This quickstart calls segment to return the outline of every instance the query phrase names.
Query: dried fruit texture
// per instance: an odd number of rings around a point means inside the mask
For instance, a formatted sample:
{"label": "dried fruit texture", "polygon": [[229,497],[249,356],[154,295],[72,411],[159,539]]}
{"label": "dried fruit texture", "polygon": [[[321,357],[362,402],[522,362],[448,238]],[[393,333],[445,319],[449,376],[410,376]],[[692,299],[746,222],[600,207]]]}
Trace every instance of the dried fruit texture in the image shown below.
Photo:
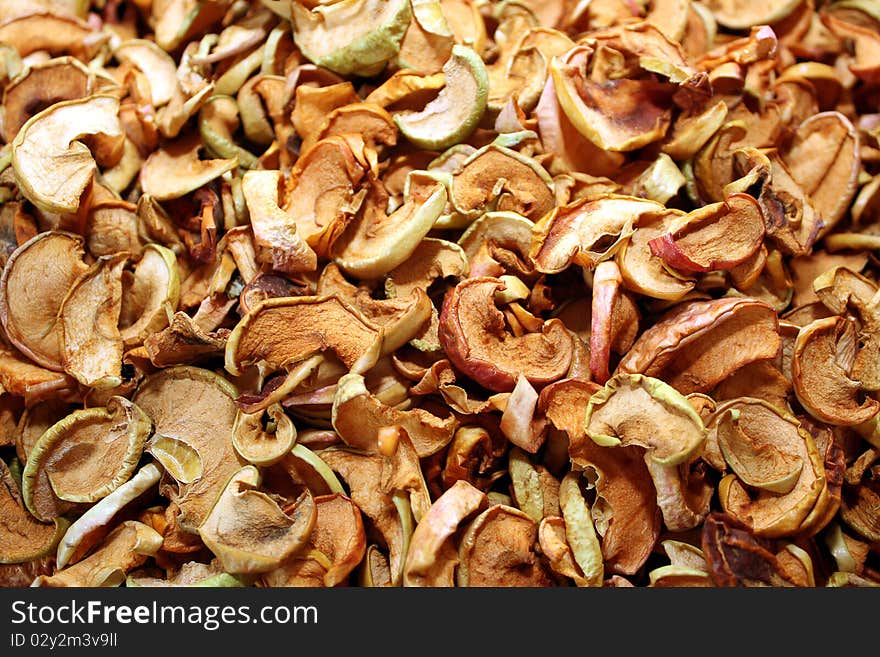
{"label": "dried fruit texture", "polygon": [[880,438],[880,16],[871,0],[745,2],[741,0],[309,0],[246,2],[227,0],[30,0],[0,5],[0,585],[99,586],[534,586],[538,587],[880,586],[877,462]]}

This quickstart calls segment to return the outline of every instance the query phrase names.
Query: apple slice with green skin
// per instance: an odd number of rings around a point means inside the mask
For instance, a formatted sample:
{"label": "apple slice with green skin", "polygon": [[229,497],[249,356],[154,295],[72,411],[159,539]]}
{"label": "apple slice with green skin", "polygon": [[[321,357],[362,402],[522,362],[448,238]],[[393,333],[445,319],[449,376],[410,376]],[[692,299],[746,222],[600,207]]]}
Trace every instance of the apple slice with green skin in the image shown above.
{"label": "apple slice with green skin", "polygon": [[370,77],[379,73],[399,52],[401,42],[409,24],[412,13],[410,0],[343,0],[309,9],[301,2],[296,0],[290,3],[290,16],[293,27],[294,41],[304,56],[312,62],[341,75],[356,75]]}
{"label": "apple slice with green skin", "polygon": [[[110,95],[96,95],[80,99],[59,102],[33,116],[22,126],[12,144],[12,163],[16,181],[23,196],[43,211],[61,213],[75,213],[80,206],[80,199],[100,165],[113,165],[121,158],[124,136],[118,117],[119,99]],[[91,149],[82,142],[82,138],[90,138]]]}
{"label": "apple slice with green skin", "polygon": [[706,439],[706,430],[700,417],[683,395],[661,380],[639,374],[620,373],[611,378],[602,389],[592,395],[587,407],[583,430],[596,444],[607,447],[638,445],[647,449],[649,458],[662,465],[671,466],[686,462],[699,451]]}
{"label": "apple slice with green skin", "polygon": [[406,202],[389,215],[376,202],[376,198],[367,198],[365,209],[335,242],[333,252],[333,259],[337,266],[348,275],[364,280],[380,278],[405,262],[432,228],[446,206],[448,193],[444,185],[426,176],[427,184],[410,187],[409,183],[416,171],[408,176]]}
{"label": "apple slice with green skin", "polygon": [[154,463],[148,463],[137,471],[135,475],[108,495],[90,507],[69,526],[58,544],[56,554],[56,564],[59,569],[78,561],[111,530],[113,517],[132,502],[145,493],[158,483],[162,474],[162,468]]}
{"label": "apple slice with green skin", "polygon": [[432,101],[428,103],[422,111],[396,113],[394,117],[399,129],[409,141],[420,148],[431,150],[444,150],[466,139],[477,126],[487,107],[489,84],[488,76],[484,62],[472,48],[458,44],[453,47],[451,56],[443,67],[446,85]]}

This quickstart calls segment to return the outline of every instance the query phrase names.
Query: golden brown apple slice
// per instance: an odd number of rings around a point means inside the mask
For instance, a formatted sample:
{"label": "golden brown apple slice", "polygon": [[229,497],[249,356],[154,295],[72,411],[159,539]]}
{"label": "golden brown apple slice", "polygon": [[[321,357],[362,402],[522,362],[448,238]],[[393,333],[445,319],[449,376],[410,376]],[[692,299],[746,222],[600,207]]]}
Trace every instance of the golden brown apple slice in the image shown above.
{"label": "golden brown apple slice", "polygon": [[137,471],[130,479],[90,507],[67,528],[57,548],[56,557],[56,566],[60,569],[71,563],[75,563],[83,557],[109,533],[113,519],[130,503],[146,493],[159,482],[162,472],[161,468],[154,463],[148,463]]}
{"label": "golden brown apple slice", "polygon": [[689,301],[676,305],[655,323],[644,331],[618,365],[617,373],[640,373],[662,379],[684,394],[695,392],[707,392],[730,374],[749,362],[776,357],[782,344],[776,312],[766,302],[746,297],[727,297],[718,299]]}
{"label": "golden brown apple slice", "polygon": [[[160,370],[143,378],[131,400],[151,418],[156,435],[171,437],[186,444],[184,452],[197,454],[200,477],[164,481],[159,491],[180,507],[179,526],[186,532],[194,534],[233,473],[239,470],[243,464],[234,449],[232,442],[232,430],[237,410],[235,403],[237,390],[229,381],[212,371],[192,366],[176,366]],[[180,473],[193,474],[182,468]]]}
{"label": "golden brown apple slice", "polygon": [[673,269],[688,272],[704,272],[730,269],[749,259],[761,246],[765,232],[764,218],[757,200],[746,194],[739,193],[728,196],[725,201],[708,205],[673,220],[668,232],[648,242],[652,252]]}
{"label": "golden brown apple slice", "polygon": [[370,452],[378,452],[381,427],[399,427],[406,431],[419,457],[426,457],[443,449],[452,439],[458,423],[453,413],[443,419],[421,408],[401,410],[383,403],[367,389],[362,374],[348,373],[339,379],[333,401],[332,418],[333,426],[343,441],[352,446]]}
{"label": "golden brown apple slice", "polygon": [[609,194],[577,200],[564,206],[556,207],[537,222],[534,227],[530,253],[539,271],[546,273],[557,273],[572,265],[592,268],[600,261],[612,257],[633,233],[642,218],[665,212],[665,206],[655,202],[617,194]]}
{"label": "golden brown apple slice", "polygon": [[18,486],[4,461],[0,461],[0,508],[2,512],[0,524],[0,564],[22,563],[37,559],[53,551],[67,528],[68,522],[58,517],[50,524],[40,522],[30,514],[24,506]]}
{"label": "golden brown apple slice", "polygon": [[459,563],[456,573],[456,585],[462,587],[508,587],[519,586],[533,587],[550,586],[552,582],[536,552],[538,524],[522,511],[503,504],[495,504],[480,513],[468,526],[462,537],[459,549]]}
{"label": "golden brown apple slice", "polygon": [[307,542],[316,520],[316,510],[313,496],[307,489],[290,510],[281,508],[276,500],[259,488],[262,478],[258,469],[252,465],[247,465],[233,474],[198,529],[199,536],[208,548],[216,555],[225,571],[234,574],[252,574],[270,571],[301,549]]}
{"label": "golden brown apple slice", "polygon": [[122,270],[128,259],[128,254],[121,253],[111,256],[102,256],[70,287],[57,313],[62,336],[65,371],[84,385],[104,389],[114,388],[122,383],[121,373],[124,343],[118,327],[122,300]]}
{"label": "golden brown apple slice", "polygon": [[228,337],[225,359],[227,372],[239,376],[248,365],[261,362],[275,370],[294,365],[322,351],[330,350],[350,369],[361,363],[374,362],[378,358],[383,336],[382,332],[364,319],[356,311],[336,297],[298,296],[265,299],[240,320]]}
{"label": "golden brown apple slice", "polygon": [[350,498],[340,493],[315,496],[316,519],[314,527],[309,536],[308,549],[303,549],[276,569],[267,572],[261,576],[260,581],[267,586],[315,586],[332,587],[346,583],[349,576],[366,554],[366,535],[360,509]]}
{"label": "golden brown apple slice", "polygon": [[792,360],[792,378],[795,394],[802,405],[816,419],[836,425],[851,426],[870,421],[880,410],[880,402],[868,396],[862,397],[860,383],[849,377],[857,348],[854,326],[846,319],[838,315],[814,321],[800,329],[795,342]]}
{"label": "golden brown apple slice", "polygon": [[292,274],[317,270],[317,256],[297,230],[297,225],[293,217],[279,207],[279,187],[282,176],[281,171],[247,171],[242,178],[242,193],[247,204],[257,252],[256,256],[258,261],[269,265],[277,271]]}
{"label": "golden brown apple slice", "polygon": [[743,523],[757,536],[775,538],[794,535],[800,532],[804,524],[819,501],[826,486],[826,476],[823,463],[813,439],[795,418],[776,411],[775,428],[775,446],[801,462],[802,466],[797,480],[789,492],[780,494],[765,490],[748,488],[737,474],[728,474],[718,483],[718,496],[723,509]]}

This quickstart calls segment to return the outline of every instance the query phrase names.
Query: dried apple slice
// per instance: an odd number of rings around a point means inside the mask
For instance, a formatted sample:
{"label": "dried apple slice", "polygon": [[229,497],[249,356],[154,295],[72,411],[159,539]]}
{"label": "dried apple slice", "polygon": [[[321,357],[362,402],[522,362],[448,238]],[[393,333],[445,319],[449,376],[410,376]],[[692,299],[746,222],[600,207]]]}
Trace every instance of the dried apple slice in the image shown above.
{"label": "dried apple slice", "polygon": [[179,46],[200,34],[211,26],[219,22],[229,7],[227,3],[223,0],[205,2],[200,0],[167,0],[151,6],[148,13],[154,29],[156,43],[165,51],[170,52],[177,50]]}
{"label": "dried apple slice", "polygon": [[663,550],[669,558],[671,565],[677,566],[681,566],[698,570],[707,571],[708,566],[704,555],[701,549],[696,545],[686,542],[673,539],[665,539],[659,543]]}
{"label": "dried apple slice", "polygon": [[224,174],[236,168],[239,163],[237,159],[217,159],[203,160],[199,158],[199,151],[204,147],[198,133],[190,133],[164,145],[150,154],[140,171],[140,184],[143,192],[158,201],[166,201],[181,197],[205,185]]}
{"label": "dried apple slice", "polygon": [[545,150],[567,169],[575,171],[580,171],[594,175],[609,175],[619,169],[625,158],[624,154],[608,151],[604,151],[580,133],[568,118],[560,105],[552,75],[547,75],[544,86],[534,111],[537,122],[537,130]]}
{"label": "dried apple slice", "polygon": [[22,496],[28,509],[40,520],[47,522],[79,504],[95,502],[112,492],[129,479],[136,468],[151,428],[150,420],[140,408],[123,397],[113,396],[106,407],[82,409],[75,411],[49,428],[32,448],[22,474]]}
{"label": "dried apple slice", "polygon": [[457,280],[467,275],[469,266],[465,251],[459,244],[442,239],[426,237],[415,248],[408,259],[387,273],[384,283],[384,291],[387,298],[407,297],[415,289],[427,290],[437,280]]}
{"label": "dried apple slice", "polygon": [[608,449],[593,442],[584,431],[583,422],[591,396],[602,389],[598,384],[577,379],[566,379],[549,385],[542,391],[539,404],[555,427],[568,434],[568,455],[573,467],[582,471],[587,481],[587,487],[596,493],[591,506],[591,513],[597,532],[601,537],[603,560],[608,571],[623,574],[635,574],[644,564],[653,551],[655,542],[660,535],[662,520],[650,474],[647,469],[643,448],[637,446]]}
{"label": "dried apple slice", "polygon": [[145,524],[134,520],[126,520],[118,525],[95,551],[81,561],[60,570],[49,576],[42,575],[33,580],[32,587],[116,587],[123,583],[128,572],[144,564],[148,558],[154,556],[162,546],[163,538],[158,532]]}
{"label": "dried apple slice", "polygon": [[160,492],[180,507],[179,525],[186,532],[195,533],[233,472],[238,471],[242,465],[232,443],[232,429],[237,411],[235,400],[238,391],[228,380],[210,370],[189,366],[176,366],[157,371],[143,379],[131,399],[153,420],[154,433],[179,440],[197,453],[200,463],[200,476],[190,481],[175,481],[161,485]]}
{"label": "dried apple slice", "polygon": [[538,393],[521,373],[517,378],[515,386],[504,403],[504,408],[499,424],[499,428],[504,436],[514,445],[532,454],[538,452],[546,437],[541,422],[535,420],[534,416],[538,398]]}
{"label": "dried apple slice", "polygon": [[772,24],[784,19],[798,7],[800,0],[774,0],[764,3],[738,2],[734,0],[709,0],[704,4],[712,13],[718,23],[727,28],[734,30],[748,29],[760,25]]}
{"label": "dried apple slice", "polygon": [[593,380],[603,386],[610,378],[609,363],[611,355],[613,334],[612,320],[615,307],[618,303],[621,293],[622,278],[617,264],[613,261],[602,261],[596,266],[593,277],[590,338],[590,370]]}
{"label": "dried apple slice", "polygon": [[590,397],[584,421],[584,430],[593,441],[602,446],[622,446],[637,445],[645,448],[649,457],[658,464],[666,466],[678,465],[688,460],[701,449],[706,439],[706,430],[699,415],[685,397],[673,388],[659,379],[637,374],[617,374],[600,390]]}
{"label": "dried apple slice", "polygon": [[406,431],[419,457],[425,457],[438,452],[451,442],[458,423],[453,413],[442,419],[423,409],[417,408],[401,410],[383,403],[367,389],[362,374],[348,373],[339,379],[333,401],[332,414],[332,424],[342,440],[353,447],[370,452],[379,452],[379,433],[382,427],[399,427]]}
{"label": "dried apple slice", "polygon": [[546,320],[542,323],[540,332],[527,333],[517,338],[504,329],[504,316],[494,303],[494,293],[505,288],[504,281],[491,277],[477,277],[464,280],[446,294],[440,316],[440,341],[450,361],[463,372],[492,391],[503,392],[512,390],[520,373],[533,385],[543,385],[564,377],[570,366],[574,349],[571,335],[559,319]]}
{"label": "dried apple slice", "polygon": [[600,541],[594,525],[590,507],[580,489],[580,472],[572,471],[565,475],[560,485],[560,505],[565,523],[565,536],[575,561],[583,574],[585,587],[601,587],[604,579],[604,565]]}
{"label": "dried apple slice", "polygon": [[180,483],[189,484],[202,477],[202,461],[197,450],[182,440],[170,436],[154,433],[145,446],[145,452],[151,454],[167,473]]}
{"label": "dried apple slice", "polygon": [[549,577],[535,551],[538,534],[538,523],[518,509],[502,504],[495,504],[480,513],[468,526],[461,539],[459,547],[459,563],[456,573],[456,585],[460,587],[533,587],[550,586],[552,581]]}
{"label": "dried apple slice", "polygon": [[150,96],[153,107],[158,108],[170,102],[178,86],[177,67],[176,63],[169,53],[164,50],[153,41],[146,39],[125,39],[113,51],[113,57],[122,63],[127,63],[134,66],[146,76],[149,82]]}
{"label": "dried apple slice", "polygon": [[539,524],[538,533],[538,540],[541,550],[547,559],[552,570],[560,576],[571,579],[577,587],[582,587],[590,585],[575,560],[570,546],[567,541],[565,520],[560,516],[551,516],[542,519]]}
{"label": "dried apple slice", "polygon": [[768,360],[754,362],[744,366],[732,374],[718,385],[711,393],[713,398],[718,402],[747,396],[762,399],[783,410],[789,409],[789,398],[792,391],[792,384],[790,378],[784,374],[774,362]]}
{"label": "dried apple slice", "polygon": [[504,135],[500,135],[496,140],[467,155],[453,174],[450,200],[453,210],[467,223],[490,211],[502,211],[515,212],[534,222],[545,215],[555,204],[553,179],[546,170],[537,160],[507,146],[504,141]]}
{"label": "dried apple slice", "polygon": [[0,42],[14,47],[22,57],[42,50],[50,54],[69,54],[85,61],[91,59],[109,38],[109,34],[96,37],[92,26],[85,21],[83,16],[72,15],[62,11],[53,11],[49,8],[44,7],[37,11],[30,11],[4,20],[0,28]]}
{"label": "dried apple slice", "polygon": [[683,566],[670,565],[659,567],[651,570],[648,574],[649,580],[649,587],[657,588],[660,587],[671,587],[675,588],[690,587],[714,587],[715,585],[707,571]]}
{"label": "dried apple slice", "polygon": [[375,299],[369,286],[365,285],[356,286],[348,281],[334,263],[328,263],[324,268],[317,283],[316,292],[321,295],[335,295],[355,309],[370,323],[385,330],[384,351],[391,352],[410,341],[423,340],[432,318],[436,316],[437,312],[427,294],[427,286],[411,288],[407,297]]}
{"label": "dried apple slice", "polygon": [[431,505],[431,500],[418,458],[408,437],[404,435],[400,439],[394,455],[386,457],[380,454],[368,454],[348,448],[328,448],[320,451],[317,456],[341,476],[347,484],[351,498],[372,522],[388,547],[389,564],[393,580],[398,586],[403,575],[402,571],[413,532],[413,518],[422,519]]}
{"label": "dried apple slice", "polygon": [[137,471],[130,479],[89,508],[68,527],[57,547],[56,556],[56,565],[59,569],[79,560],[111,530],[110,523],[127,505],[146,493],[158,483],[162,473],[161,468],[154,463],[149,463]]}
{"label": "dried apple slice", "polygon": [[826,484],[825,469],[814,440],[796,419],[755,399],[750,403],[739,403],[734,407],[741,411],[740,422],[748,421],[746,432],[751,428],[755,432],[772,430],[773,444],[779,450],[788,453],[793,461],[800,461],[802,465],[795,485],[786,493],[778,493],[763,489],[751,489],[735,474],[726,475],[718,484],[719,500],[723,509],[746,525],[756,536],[775,538],[793,535],[800,532],[804,523],[816,505]]}
{"label": "dried apple slice", "polygon": [[52,370],[63,371],[63,344],[58,323],[58,311],[65,296],[74,283],[88,268],[84,261],[84,243],[80,236],[70,233],[44,230],[17,248],[7,261],[0,282],[0,320],[10,341],[35,363]]}
{"label": "dried apple slice", "polygon": [[[121,157],[124,139],[118,116],[119,102],[117,97],[109,95],[96,95],[57,103],[30,118],[21,128],[12,144],[12,163],[19,189],[25,197],[46,212],[74,213],[78,210],[83,193],[96,174],[99,159],[103,165],[113,164]],[[84,137],[88,139],[91,149],[83,143]]]}
{"label": "dried apple slice", "polygon": [[489,504],[486,494],[463,480],[459,480],[436,499],[416,526],[406,557],[403,580],[404,587],[453,587],[455,582],[455,570],[460,560],[451,538],[460,525],[470,516],[483,509]]}
{"label": "dried apple slice", "polygon": [[252,574],[266,572],[275,568],[304,547],[315,524],[316,512],[314,499],[308,490],[298,499],[292,509],[282,509],[274,498],[259,489],[262,478],[256,466],[247,465],[233,474],[198,529],[199,536],[208,548],[216,555],[225,571],[234,574]]}
{"label": "dried apple slice", "polygon": [[471,223],[462,233],[457,242],[464,252],[468,265],[468,273],[469,277],[490,276],[500,276],[506,273],[512,273],[527,276],[534,272],[534,265],[529,255],[534,223],[520,214],[509,211],[492,211],[484,214]]}
{"label": "dried apple slice", "polygon": [[7,393],[21,397],[28,408],[44,400],[48,400],[62,396],[67,392],[71,392],[78,385],[73,378],[65,373],[53,371],[36,365],[29,359],[16,350],[0,346],[0,384]]}
{"label": "dried apple slice", "polygon": [[324,84],[320,86],[313,86],[309,84],[298,84],[294,98],[295,103],[291,118],[292,125],[302,140],[301,154],[305,154],[320,140],[319,136],[327,124],[328,118],[332,112],[361,102],[352,82],[340,79],[334,83]]}
{"label": "dried apple slice", "polygon": [[499,40],[499,52],[487,69],[489,80],[489,92],[488,109],[492,116],[502,115],[506,108],[517,106],[527,113],[532,112],[546,88],[548,62],[554,57],[562,56],[573,48],[576,44],[568,34],[550,25],[523,27],[521,17],[514,14],[502,22],[495,31],[495,38]]}
{"label": "dried apple slice", "polygon": [[279,404],[272,404],[264,411],[269,418],[264,422],[262,412],[250,414],[238,410],[232,433],[232,442],[237,453],[244,459],[254,465],[265,467],[278,462],[290,452],[296,442],[297,434],[295,425]]}
{"label": "dried apple slice", "polygon": [[825,220],[814,205],[809,195],[794,178],[788,166],[779,153],[771,151],[768,155],[771,167],[769,181],[763,184],[758,199],[764,214],[767,233],[778,245],[780,249],[795,256],[808,254],[825,227]]}
{"label": "dried apple slice", "polygon": [[652,252],[659,257],[671,268],[686,272],[704,272],[730,269],[749,259],[761,246],[765,232],[763,215],[757,201],[747,194],[740,193],[729,195],[725,201],[704,206],[673,221],[669,231],[663,235],[652,239],[649,243]]}
{"label": "dried apple slice", "polygon": [[670,532],[680,532],[693,529],[701,525],[710,511],[715,491],[714,483],[707,475],[707,468],[700,458],[693,457],[687,462],[674,466],[668,466],[657,463],[646,454],[644,459],[656,491],[657,503],[662,513],[664,525]]}
{"label": "dried apple slice", "polygon": [[215,331],[204,331],[195,320],[184,312],[179,311],[174,313],[168,326],[158,332],[147,335],[142,347],[146,352],[151,363],[157,367],[165,367],[176,365],[195,364],[216,357],[222,357],[225,351],[226,341],[229,329],[222,328]]}
{"label": "dried apple slice", "polygon": [[879,450],[869,449],[860,454],[857,459],[850,464],[845,473],[839,516],[848,528],[852,530],[861,538],[872,543],[876,542],[880,536],[880,522],[877,512],[879,495],[871,484],[871,472],[875,468]]}
{"label": "dried apple slice", "polygon": [[359,134],[368,148],[383,156],[387,154],[388,149],[396,145],[398,138],[398,130],[391,115],[383,108],[373,103],[361,102],[356,102],[336,108],[327,115],[322,128],[315,136],[320,139],[339,134]]}
{"label": "dried apple slice", "polygon": [[766,431],[759,418],[767,413],[753,404],[747,408],[751,411],[744,416],[740,409],[750,403],[746,400],[741,399],[730,405],[725,404],[716,409],[717,422],[715,427],[718,445],[727,464],[745,485],[783,495],[791,491],[796,484],[804,463],[792,454],[779,450],[775,445],[775,432]]}
{"label": "dried apple slice", "polygon": [[558,273],[571,265],[592,268],[600,261],[612,257],[634,231],[643,216],[657,214],[667,211],[661,203],[622,195],[610,194],[577,200],[564,206],[556,207],[534,225],[530,254],[538,270],[544,273]]}
{"label": "dried apple slice", "polygon": [[228,338],[225,355],[226,371],[236,376],[241,375],[246,366],[263,361],[272,371],[294,365],[319,352],[331,350],[350,370],[360,363],[373,362],[378,358],[383,336],[382,332],[368,323],[353,309],[336,297],[301,296],[293,297],[269,298],[260,303],[239,321]]}
{"label": "dried apple slice", "polygon": [[[508,457],[508,469],[512,485],[512,496],[518,508],[536,522],[540,522],[544,517],[559,515],[558,493],[559,483],[544,465],[533,463],[525,451],[517,447],[513,447],[510,451]],[[468,427],[460,431],[461,436],[467,431],[474,428]],[[489,437],[485,430],[479,429],[488,439]]]}
{"label": "dried apple slice", "polygon": [[746,297],[728,297],[719,299],[689,301],[678,304],[642,333],[617,366],[618,373],[641,373],[664,380],[683,394],[708,391],[733,372],[749,362],[777,357],[782,343],[776,312],[766,302]]}
{"label": "dried apple slice", "polygon": [[13,141],[21,127],[36,113],[59,101],[79,99],[94,94],[99,86],[111,84],[109,80],[99,76],[79,60],[70,56],[64,56],[33,64],[9,81],[3,93],[4,119],[2,129],[3,138],[8,144]]}
{"label": "dried apple slice", "polygon": [[292,169],[281,207],[296,221],[298,231],[309,246],[321,257],[328,257],[332,246],[353,219],[364,201],[366,191],[362,189],[361,182],[370,169],[365,153],[365,145],[359,136],[347,134],[330,136],[318,141],[303,151]]}
{"label": "dried apple slice", "polygon": [[262,575],[260,581],[267,586],[314,586],[333,587],[346,583],[350,574],[366,555],[366,534],[360,509],[350,498],[340,493],[314,497],[316,513],[315,525],[309,535],[308,549],[304,549],[278,568]]}
{"label": "dried apple slice", "polygon": [[870,420],[880,411],[880,401],[867,396],[860,400],[860,382],[850,379],[851,366],[855,356],[855,332],[851,323],[843,317],[833,316],[813,321],[800,329],[796,338],[792,358],[792,379],[796,396],[805,409],[816,419],[836,425],[849,426],[861,424]]}
{"label": "dried apple slice", "polygon": [[0,564],[23,563],[37,559],[52,552],[66,530],[68,523],[60,518],[54,519],[51,524],[45,524],[35,519],[25,508],[17,485],[5,462],[0,460],[0,534]]}
{"label": "dried apple slice", "polygon": [[878,288],[874,282],[845,266],[830,267],[812,281],[812,290],[830,312],[842,315],[854,312],[862,324],[859,331],[860,344],[849,373],[853,379],[859,381],[861,388],[867,391],[880,390],[880,362],[877,357],[880,352],[880,309],[876,303]]}
{"label": "dried apple slice", "polygon": [[251,578],[244,576],[237,576],[220,571],[219,563],[215,560],[208,564],[195,561],[186,562],[175,572],[168,574],[167,578],[157,576],[158,574],[149,568],[137,569],[129,572],[125,580],[125,587],[187,587],[236,588],[248,586]]}
{"label": "dried apple slice", "polygon": [[663,138],[671,122],[671,113],[668,97],[671,93],[669,85],[654,80],[623,78],[598,84],[583,76],[578,67],[554,57],[549,66],[559,103],[568,118],[581,134],[602,150],[618,152],[635,150]]}
{"label": "dried apple slice", "polygon": [[305,3],[295,0],[290,5],[290,15],[295,43],[308,60],[341,75],[373,76],[379,73],[398,53],[412,14],[409,0],[343,0],[327,4]]}
{"label": "dried apple slice", "polygon": [[247,171],[242,178],[242,193],[247,205],[254,236],[257,260],[270,266],[277,271],[292,274],[317,270],[317,255],[298,233],[296,221],[278,205],[279,186],[282,176],[281,171]]}
{"label": "dried apple slice", "polygon": [[395,122],[403,135],[412,143],[420,148],[440,151],[466,140],[476,127],[486,110],[489,87],[485,64],[478,54],[471,48],[456,43],[442,70],[446,83],[437,96],[419,112],[398,112],[393,115]]}
{"label": "dried apple slice", "polygon": [[168,325],[168,310],[176,310],[180,294],[180,277],[175,253],[170,249],[155,243],[150,243],[145,245],[140,258],[135,264],[129,284],[125,286],[122,297],[119,320],[119,330],[125,347],[129,348],[141,343],[148,336],[161,330]]}
{"label": "dried apple slice", "polygon": [[122,368],[123,342],[118,326],[122,300],[122,270],[129,258],[126,253],[109,256],[102,256],[73,283],[64,298],[58,311],[58,317],[62,338],[65,370],[84,385],[101,389],[114,388],[122,383],[121,372]]}
{"label": "dried apple slice", "polygon": [[716,586],[725,587],[748,587],[765,586],[780,587],[793,585],[779,571],[779,563],[773,551],[771,541],[757,536],[741,521],[726,513],[714,511],[707,517],[700,533],[700,545],[706,559],[709,574]]}
{"label": "dried apple slice", "polygon": [[376,207],[368,198],[361,213],[335,242],[332,250],[334,262],[347,274],[363,279],[376,279],[386,274],[404,262],[428,233],[446,206],[448,198],[446,187],[439,182],[423,187],[419,186],[408,194],[405,203],[389,215],[382,207]]}
{"label": "dried apple slice", "polygon": [[799,125],[791,143],[782,154],[782,160],[787,165],[792,177],[805,192],[823,224],[818,233],[819,239],[827,234],[844,216],[850,206],[858,188],[858,176],[860,168],[859,139],[855,128],[847,117],[836,110],[814,114]]}
{"label": "dried apple slice", "polygon": [[635,232],[624,242],[615,256],[626,289],[652,298],[673,301],[678,301],[687,295],[696,285],[696,279],[686,277],[681,272],[674,272],[664,265],[663,260],[655,255],[650,247],[651,241],[664,235],[678,218],[682,216],[681,211],[671,209],[661,214],[647,216],[641,219]]}

